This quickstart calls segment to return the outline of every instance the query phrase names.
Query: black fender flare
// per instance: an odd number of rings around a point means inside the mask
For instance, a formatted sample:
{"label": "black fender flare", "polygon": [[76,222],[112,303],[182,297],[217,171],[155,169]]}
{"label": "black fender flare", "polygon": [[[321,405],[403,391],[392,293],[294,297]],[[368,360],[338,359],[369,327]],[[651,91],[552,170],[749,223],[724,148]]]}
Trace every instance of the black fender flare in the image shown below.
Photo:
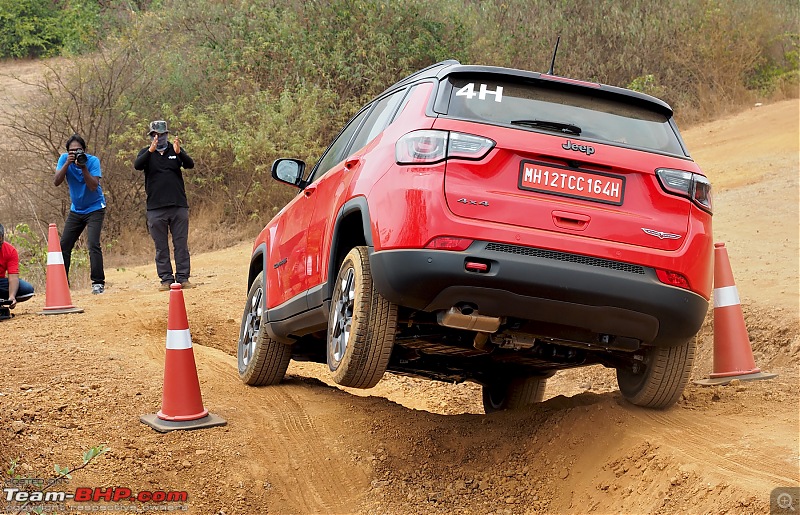
{"label": "black fender flare", "polygon": [[337,213],[332,234],[328,268],[328,277],[326,285],[323,292],[323,302],[329,302],[331,298],[338,269],[338,264],[350,249],[342,250],[342,237],[341,230],[344,220],[351,215],[359,213],[362,223],[362,235],[368,251],[370,255],[374,252],[374,248],[368,202],[365,196],[357,196],[344,203]]}

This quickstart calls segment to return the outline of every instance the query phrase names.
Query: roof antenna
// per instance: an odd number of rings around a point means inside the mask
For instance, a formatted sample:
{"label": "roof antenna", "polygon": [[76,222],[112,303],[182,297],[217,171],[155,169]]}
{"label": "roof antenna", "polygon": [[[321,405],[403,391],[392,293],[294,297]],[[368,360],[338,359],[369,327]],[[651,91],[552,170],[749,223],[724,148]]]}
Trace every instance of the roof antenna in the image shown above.
{"label": "roof antenna", "polygon": [[554,66],[557,52],[560,40],[560,35],[558,35],[554,50],[550,68],[546,74],[551,75],[555,74],[554,73]]}

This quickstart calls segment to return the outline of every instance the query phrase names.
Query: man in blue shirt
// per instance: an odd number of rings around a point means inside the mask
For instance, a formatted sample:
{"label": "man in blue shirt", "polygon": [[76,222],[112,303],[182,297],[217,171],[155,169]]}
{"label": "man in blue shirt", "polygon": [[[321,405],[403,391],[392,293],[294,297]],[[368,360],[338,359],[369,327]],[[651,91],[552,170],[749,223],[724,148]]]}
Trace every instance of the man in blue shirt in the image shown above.
{"label": "man in blue shirt", "polygon": [[102,249],[100,243],[100,235],[104,219],[106,203],[100,183],[101,173],[100,159],[85,152],[87,144],[80,135],[74,134],[66,142],[67,153],[62,154],[58,161],[53,183],[58,187],[66,178],[71,200],[70,212],[66,220],[60,242],[66,274],[69,274],[71,251],[83,230],[87,229],[90,264],[90,274],[93,294],[103,294],[105,282]]}

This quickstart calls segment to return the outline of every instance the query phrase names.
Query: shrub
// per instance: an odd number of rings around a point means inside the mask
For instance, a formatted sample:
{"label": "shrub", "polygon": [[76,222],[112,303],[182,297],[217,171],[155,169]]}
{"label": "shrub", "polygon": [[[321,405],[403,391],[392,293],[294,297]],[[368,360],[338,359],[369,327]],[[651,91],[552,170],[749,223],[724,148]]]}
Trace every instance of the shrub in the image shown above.
{"label": "shrub", "polygon": [[27,58],[32,57],[56,55],[61,47],[63,35],[59,25],[59,11],[52,2],[45,0],[0,0],[0,58],[5,57]]}

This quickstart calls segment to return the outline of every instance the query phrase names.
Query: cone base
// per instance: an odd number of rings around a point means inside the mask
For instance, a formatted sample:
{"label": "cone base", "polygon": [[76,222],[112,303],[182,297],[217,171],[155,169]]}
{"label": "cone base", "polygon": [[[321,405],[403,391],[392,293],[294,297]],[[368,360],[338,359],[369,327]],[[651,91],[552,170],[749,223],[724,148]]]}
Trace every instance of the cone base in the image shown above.
{"label": "cone base", "polygon": [[85,311],[81,308],[79,308],[72,306],[64,306],[66,307],[46,308],[42,311],[38,312],[38,314],[45,315],[59,314],[78,313],[82,313]]}
{"label": "cone base", "polygon": [[728,385],[733,380],[745,381],[769,379],[777,377],[778,373],[769,373],[760,372],[756,373],[733,376],[713,378],[710,378],[702,380],[692,381],[696,384],[703,386]]}
{"label": "cone base", "polygon": [[203,409],[202,411],[195,414],[189,415],[183,415],[173,416],[167,415],[161,410],[155,415],[162,420],[169,421],[174,421],[178,422],[189,421],[200,419],[205,417],[209,414],[207,410]]}
{"label": "cone base", "polygon": [[156,414],[140,415],[140,421],[159,432],[164,433],[176,430],[191,430],[226,425],[227,421],[216,415],[210,414],[202,418],[190,421],[169,421],[160,419]]}

